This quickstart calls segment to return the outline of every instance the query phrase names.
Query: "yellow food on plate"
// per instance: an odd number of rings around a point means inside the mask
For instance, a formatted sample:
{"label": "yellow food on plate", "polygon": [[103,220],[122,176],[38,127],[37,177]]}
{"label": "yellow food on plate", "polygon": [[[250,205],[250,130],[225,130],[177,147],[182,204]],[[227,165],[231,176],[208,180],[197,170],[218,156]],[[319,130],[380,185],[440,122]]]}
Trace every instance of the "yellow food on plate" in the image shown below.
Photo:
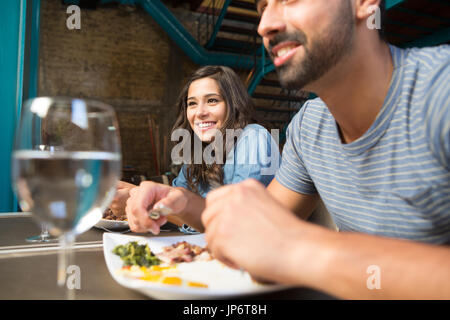
{"label": "yellow food on plate", "polygon": [[187,285],[191,287],[195,287],[206,288],[209,286],[207,285],[202,283],[194,282],[187,282]]}
{"label": "yellow food on plate", "polygon": [[182,279],[178,277],[173,277],[173,276],[171,277],[166,277],[162,278],[161,282],[165,284],[173,285],[177,285],[179,286],[183,284],[183,280]]}
{"label": "yellow food on plate", "polygon": [[148,267],[130,266],[126,266],[120,269],[118,272],[121,275],[149,282],[175,286],[183,286],[199,288],[208,288],[208,285],[204,283],[193,281],[191,281],[184,279],[182,273],[178,270],[177,265],[167,266],[163,266],[155,265]]}
{"label": "yellow food on plate", "polygon": [[148,268],[146,269],[149,269],[151,271],[161,271],[175,269],[175,266],[165,266],[155,265]]}

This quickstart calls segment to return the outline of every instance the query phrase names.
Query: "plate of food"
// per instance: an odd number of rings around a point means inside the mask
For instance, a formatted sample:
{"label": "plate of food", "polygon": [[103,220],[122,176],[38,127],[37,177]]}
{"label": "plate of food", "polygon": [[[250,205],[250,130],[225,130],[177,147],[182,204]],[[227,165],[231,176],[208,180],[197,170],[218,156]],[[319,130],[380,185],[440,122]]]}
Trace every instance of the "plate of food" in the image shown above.
{"label": "plate of food", "polygon": [[206,243],[204,239],[204,234],[176,236],[145,237],[133,236],[110,233],[103,233],[103,246],[106,263],[110,273],[116,282],[125,287],[136,290],[150,297],[158,299],[214,299],[234,297],[277,291],[288,288],[288,286],[272,284],[263,284],[256,281],[245,271],[233,269],[228,267],[212,257],[206,248]]}
{"label": "plate of food", "polygon": [[129,227],[128,220],[127,222],[126,216],[120,217],[116,217],[109,208],[103,214],[103,215],[102,219],[97,222],[94,226],[94,227],[105,230],[110,231],[118,231],[128,229]]}

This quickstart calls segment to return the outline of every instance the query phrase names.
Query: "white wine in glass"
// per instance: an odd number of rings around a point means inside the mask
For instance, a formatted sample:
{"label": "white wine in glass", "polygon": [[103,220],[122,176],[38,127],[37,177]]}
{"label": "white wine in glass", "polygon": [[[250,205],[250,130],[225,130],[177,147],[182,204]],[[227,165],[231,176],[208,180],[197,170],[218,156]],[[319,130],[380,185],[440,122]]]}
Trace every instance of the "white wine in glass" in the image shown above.
{"label": "white wine in glass", "polygon": [[[112,200],[115,193],[115,187],[121,172],[121,155],[117,121],[113,108],[101,102],[79,99],[56,97],[40,97],[26,101],[22,109],[19,123],[17,127],[12,158],[12,173],[14,185],[23,211],[30,211],[37,220],[47,226],[51,235],[59,237],[60,247],[57,278],[59,286],[65,285],[67,268],[72,261],[72,247],[77,235],[89,229],[102,218],[102,214]],[[67,298],[74,298],[74,289],[67,289]]]}
{"label": "white wine in glass", "polygon": [[[25,241],[29,243],[44,243],[57,242],[58,238],[51,235],[50,234],[48,230],[48,226],[44,223],[41,223],[41,232],[39,235],[31,236],[26,238]],[[40,150],[45,150],[46,148],[50,148],[49,146],[41,145],[39,147]]]}

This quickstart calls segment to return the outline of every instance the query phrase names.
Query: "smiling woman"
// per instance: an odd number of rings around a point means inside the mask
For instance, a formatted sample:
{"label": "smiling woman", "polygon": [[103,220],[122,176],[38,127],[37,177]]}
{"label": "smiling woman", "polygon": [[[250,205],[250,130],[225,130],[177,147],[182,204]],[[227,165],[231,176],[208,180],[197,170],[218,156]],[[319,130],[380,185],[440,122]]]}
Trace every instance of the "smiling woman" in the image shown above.
{"label": "smiling woman", "polygon": [[[185,129],[191,134],[191,161],[184,164],[178,177],[174,180],[173,185],[186,188],[204,197],[213,188],[224,184],[235,183],[248,178],[254,178],[266,185],[272,180],[274,173],[264,175],[261,169],[273,166],[278,167],[279,159],[279,152],[276,144],[267,130],[256,123],[254,108],[253,102],[240,78],[232,69],[222,66],[206,66],[197,70],[188,81],[180,93],[178,100],[178,117],[172,130]],[[203,158],[200,164],[194,161],[196,139],[201,141],[202,146],[201,150],[202,155],[209,143],[215,144],[215,150],[221,149],[223,158],[211,164],[207,164]],[[214,141],[217,134],[223,138],[233,134],[232,145],[228,145],[223,141]],[[265,162],[258,159],[271,159]]]}

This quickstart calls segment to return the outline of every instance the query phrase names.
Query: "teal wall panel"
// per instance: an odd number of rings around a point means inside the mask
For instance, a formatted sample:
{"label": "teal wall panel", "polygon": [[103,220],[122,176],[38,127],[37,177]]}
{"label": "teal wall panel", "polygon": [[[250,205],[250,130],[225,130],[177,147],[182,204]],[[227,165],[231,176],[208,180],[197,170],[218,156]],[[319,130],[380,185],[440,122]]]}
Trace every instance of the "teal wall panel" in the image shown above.
{"label": "teal wall panel", "polygon": [[29,48],[27,48],[29,53],[28,61],[29,65],[28,73],[25,74],[25,77],[28,76],[28,91],[26,92],[24,97],[29,98],[33,98],[37,96],[38,90],[39,51],[40,18],[40,14],[41,0],[27,0],[32,3],[28,5],[31,17],[27,22],[27,31],[30,35]]}
{"label": "teal wall panel", "polygon": [[15,202],[11,184],[11,153],[13,142],[16,118],[22,102],[22,93],[25,28],[26,6],[26,0],[0,0],[0,101],[1,114],[0,121],[0,191],[0,212],[7,212],[15,210]]}

